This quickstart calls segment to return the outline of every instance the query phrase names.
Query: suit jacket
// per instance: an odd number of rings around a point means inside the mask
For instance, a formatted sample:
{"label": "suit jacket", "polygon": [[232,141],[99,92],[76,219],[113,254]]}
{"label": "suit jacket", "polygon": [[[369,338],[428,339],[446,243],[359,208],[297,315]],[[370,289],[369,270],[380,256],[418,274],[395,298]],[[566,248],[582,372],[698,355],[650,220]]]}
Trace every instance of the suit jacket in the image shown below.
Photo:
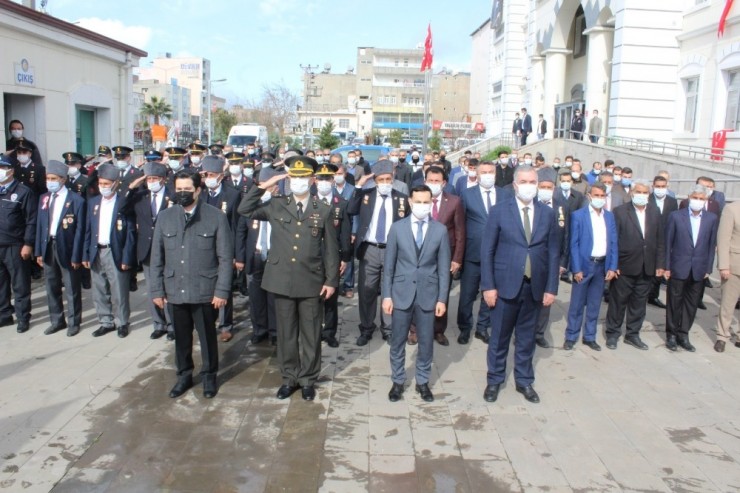
{"label": "suit jacket", "polygon": [[464,259],[466,238],[466,226],[465,211],[461,199],[456,196],[443,192],[439,197],[438,218],[435,220],[446,226],[451,256],[452,261],[462,265]]}
{"label": "suit jacket", "polygon": [[[54,236],[56,240],[58,261],[63,268],[70,269],[72,263],[81,263],[83,254],[85,234],[85,200],[74,192],[68,191],[64,202],[55,202],[55,207],[62,207],[60,217]],[[39,205],[36,224],[36,239],[34,249],[34,256],[45,258],[50,237],[49,228],[50,224],[49,209],[51,198],[51,193],[47,192],[39,198]]]}
{"label": "suit jacket", "polygon": [[[464,260],[477,263],[481,261],[481,243],[488,220],[488,214],[480,192],[479,185],[465,190],[461,196],[466,220],[466,239]],[[510,197],[509,193],[498,187],[494,187],[496,196],[494,206],[506,200]]]}
{"label": "suit jacket", "polygon": [[734,202],[729,204],[724,208],[722,217],[719,222],[719,226],[717,238],[717,244],[718,266],[720,270],[729,269],[732,275],[740,275],[740,202]]}
{"label": "suit jacket", "polygon": [[137,179],[143,175],[143,170],[135,167],[131,165],[126,171],[120,174],[120,189],[128,189],[131,182],[135,181]]}
{"label": "suit jacket", "polygon": [[523,133],[531,133],[533,129],[531,115],[527,113],[521,121],[521,129]]}
{"label": "suit jacket", "polygon": [[626,203],[631,202],[630,196],[625,192],[623,187],[619,183],[613,186],[610,194],[611,198],[611,206],[610,211],[614,211],[618,207]]}
{"label": "suit jacket", "polygon": [[503,167],[497,164],[496,169],[495,186],[502,188],[512,183],[514,178],[514,173],[515,171],[513,167],[507,166]]}
{"label": "suit jacket", "polygon": [[413,170],[410,165],[403,163],[399,163],[394,166],[394,179],[405,183],[410,191],[412,185],[413,179]]}
{"label": "suit jacket", "polygon": [[117,195],[111,219],[110,237],[101,240],[98,236],[99,228],[99,212],[102,196],[98,195],[88,201],[86,217],[85,238],[82,262],[94,263],[98,254],[98,243],[109,243],[116,266],[121,271],[121,265],[132,267],[137,266],[136,251],[136,223],[133,215],[126,212],[124,197]]}
{"label": "suit jacket", "polygon": [[[592,207],[588,205],[571,213],[570,238],[571,272],[575,273],[582,272],[585,278],[591,274],[592,264],[590,260],[593,247],[593,228],[590,215]],[[618,256],[619,248],[616,224],[612,212],[602,209],[601,213],[604,215],[607,237],[607,244],[605,264],[605,270],[617,271],[618,267]]]}
{"label": "suit jacket", "polygon": [[[348,202],[348,208],[349,206],[349,202],[354,194],[355,186],[345,181],[345,184],[340,195],[344,199]],[[351,228],[352,236],[356,234],[359,222],[357,216],[350,216],[350,220],[352,225],[352,230]],[[335,185],[334,192],[339,193]]]}
{"label": "suit jacket", "polygon": [[179,205],[175,205],[160,212],[157,219],[152,244],[150,265],[152,274],[151,285],[152,298],[166,297],[170,304],[203,304],[210,303],[214,296],[228,300],[232,286],[233,260],[233,242],[231,230],[226,217],[221,211],[199,200],[191,219],[186,223],[184,209]]}
{"label": "suit jacket", "polygon": [[531,269],[531,288],[533,298],[538,301],[543,299],[545,293],[557,294],[559,281],[559,263],[560,239],[554,210],[535,200],[530,204],[534,214],[531,231],[531,241],[527,243],[516,197],[509,197],[491,209],[481,246],[481,291],[498,290],[498,296],[504,299],[513,299],[517,297],[523,285],[526,259],[529,254]]}
{"label": "suit jacket", "polygon": [[547,132],[547,121],[543,119],[544,120],[538,121],[538,125],[537,132],[539,134],[545,135]]}
{"label": "suit jacket", "polygon": [[14,177],[33,191],[37,198],[38,197],[47,192],[46,185],[46,170],[44,166],[32,160],[26,167],[18,164],[14,167]]}
{"label": "suit jacket", "polygon": [[[719,217],[721,214],[721,210],[718,202],[711,198],[707,200],[707,204],[704,210],[711,212]],[[684,198],[680,203],[679,209],[688,209],[689,200]]]}
{"label": "suit jacket", "polygon": [[[153,237],[156,224],[156,217],[152,217],[151,210],[152,193],[148,190],[137,193],[133,199],[134,203],[133,209],[136,221],[136,230],[137,258],[140,262],[147,263],[150,261],[150,255]],[[166,209],[171,205],[171,200],[173,195],[166,187],[158,192],[158,199],[161,200],[157,217]]]}
{"label": "suit jacket", "polygon": [[[351,243],[352,225],[350,217],[347,212],[348,202],[340,195],[334,191],[330,199],[331,214],[332,222],[336,230],[337,235],[340,260],[344,262],[350,262],[352,258],[352,247]],[[315,197],[320,200],[320,197]]]}
{"label": "suit jacket", "polygon": [[271,247],[269,251],[262,284],[262,289],[276,294],[293,298],[318,297],[323,285],[337,288],[339,279],[339,254],[337,233],[333,223],[332,208],[311,196],[302,217],[298,216],[297,208],[293,195],[274,197],[266,203],[260,202],[265,190],[254,186],[244,197],[238,209],[238,213],[253,219],[269,221],[272,229],[271,236]]}
{"label": "suit jacket", "polygon": [[665,231],[666,251],[666,270],[671,271],[671,278],[682,280],[691,279],[699,281],[712,272],[717,241],[718,219],[715,213],[703,210],[696,247],[694,246],[689,215],[692,213],[685,207],[674,212],[669,216]]}
{"label": "suit jacket", "polygon": [[[567,201],[569,212],[572,212],[585,206],[588,202],[585,197],[581,192],[571,189]],[[561,188],[555,191],[555,196],[559,195],[564,198]]]}
{"label": "suit jacket", "polygon": [[516,118],[513,122],[512,129],[512,133],[515,134],[518,132],[521,132],[522,128],[522,122],[521,118]]}
{"label": "suit jacket", "polygon": [[663,269],[665,265],[665,254],[664,225],[658,208],[649,202],[645,209],[645,235],[644,238],[639,223],[635,206],[630,202],[617,207],[613,212],[617,228],[619,253],[618,268],[621,275],[636,276],[643,274],[647,276],[655,276],[656,269]]}
{"label": "suit jacket", "polygon": [[246,238],[244,242],[236,242],[235,261],[245,263],[245,271],[250,276],[255,270],[255,254],[257,250],[257,243],[262,222],[255,219],[250,219],[244,216],[240,215],[237,228],[237,235],[241,237]]}
{"label": "suit jacket", "polygon": [[447,303],[450,271],[450,249],[445,226],[437,221],[429,220],[425,237],[421,249],[417,251],[411,216],[392,224],[390,229],[384,261],[385,274],[383,278],[382,299],[391,298],[395,309],[408,310],[415,302],[425,311],[433,311],[437,302]]}
{"label": "suit jacket", "polygon": [[[461,197],[466,189],[474,187],[468,187],[468,183],[469,179],[466,175],[462,175],[460,179],[457,180],[454,187],[455,193],[458,197]],[[477,186],[477,184],[473,186]]]}
{"label": "suit jacket", "polygon": [[235,186],[233,178],[230,174],[227,174],[222,181],[222,185],[229,188],[233,189],[239,192],[243,196],[251,187],[254,183],[253,179],[240,174],[240,179]]}
{"label": "suit jacket", "polygon": [[200,193],[201,199],[201,203],[206,203],[220,210],[226,214],[229,226],[232,228],[232,232],[236,230],[237,223],[236,222],[238,217],[236,212],[241,199],[241,193],[232,187],[221,185],[219,193],[215,197],[211,197],[209,193],[209,189],[205,188]]}
{"label": "suit jacket", "polygon": [[569,240],[570,214],[571,209],[565,198],[558,191],[554,191],[552,203],[552,208],[555,213],[555,218],[560,239],[559,245],[560,245],[559,251],[560,259],[559,266],[568,269],[570,259]]}
{"label": "suit jacket", "polygon": [[86,198],[87,194],[88,182],[89,178],[81,173],[73,182],[70,177],[65,183],[65,185],[67,188],[83,198]]}
{"label": "suit jacket", "polygon": [[720,214],[722,213],[726,204],[726,198],[724,193],[720,191],[715,190],[712,194],[711,199],[712,200],[717,202],[719,208]]}
{"label": "suit jacket", "polygon": [[[664,228],[666,224],[668,216],[674,211],[678,209],[678,203],[676,199],[667,195],[664,199],[663,208],[661,212],[659,208],[658,209],[661,213],[661,219]],[[649,197],[649,202],[657,207],[658,207],[657,202],[655,196],[652,192]]]}
{"label": "suit jacket", "polygon": [[[368,230],[372,221],[377,195],[376,188],[358,190],[356,188],[349,203],[347,211],[349,215],[355,215],[359,217],[355,244],[357,247],[357,253],[356,257],[361,261],[364,257],[364,253],[367,247],[365,240]],[[391,192],[393,216],[391,222],[395,222],[407,216],[410,212],[410,207],[406,196],[395,190]]]}

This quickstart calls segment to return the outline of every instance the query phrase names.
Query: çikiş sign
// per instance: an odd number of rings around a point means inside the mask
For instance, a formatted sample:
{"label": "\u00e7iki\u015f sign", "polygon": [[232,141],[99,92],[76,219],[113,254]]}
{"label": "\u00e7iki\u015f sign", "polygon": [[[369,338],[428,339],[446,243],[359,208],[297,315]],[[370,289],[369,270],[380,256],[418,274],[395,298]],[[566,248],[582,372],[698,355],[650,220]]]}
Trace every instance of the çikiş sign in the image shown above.
{"label": "\u00e7iki\u015f sign", "polygon": [[14,63],[15,72],[14,76],[15,84],[19,85],[30,86],[35,86],[35,80],[34,69],[29,64],[28,59],[22,59],[20,63]]}

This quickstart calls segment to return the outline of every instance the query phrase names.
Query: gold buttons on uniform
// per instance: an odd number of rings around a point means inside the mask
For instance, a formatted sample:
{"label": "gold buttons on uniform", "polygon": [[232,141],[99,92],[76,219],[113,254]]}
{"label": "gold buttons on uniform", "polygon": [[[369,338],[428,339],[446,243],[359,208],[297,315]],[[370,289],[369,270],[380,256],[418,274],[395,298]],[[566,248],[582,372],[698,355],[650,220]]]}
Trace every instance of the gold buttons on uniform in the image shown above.
{"label": "gold buttons on uniform", "polygon": [[300,222],[299,220],[297,223],[298,226],[301,226],[302,224],[301,220]]}
{"label": "gold buttons on uniform", "polygon": [[296,262],[296,259],[294,258],[291,259],[292,262]]}
{"label": "gold buttons on uniform", "polygon": [[296,238],[300,238],[300,235],[298,234],[295,235]]}
{"label": "gold buttons on uniform", "polygon": [[299,249],[297,248],[299,247],[295,246],[292,248],[296,251]]}

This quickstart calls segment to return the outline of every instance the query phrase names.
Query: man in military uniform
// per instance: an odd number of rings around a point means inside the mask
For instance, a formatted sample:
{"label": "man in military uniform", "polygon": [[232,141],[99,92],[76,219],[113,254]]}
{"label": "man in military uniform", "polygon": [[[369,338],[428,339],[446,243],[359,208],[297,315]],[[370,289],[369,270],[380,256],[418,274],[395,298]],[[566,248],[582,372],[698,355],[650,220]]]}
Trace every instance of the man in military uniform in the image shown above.
{"label": "man in military uniform", "polygon": [[226,215],[199,199],[201,175],[181,170],[176,176],[175,205],[161,212],[157,219],[151,250],[151,277],[153,302],[159,309],[165,309],[165,302],[170,307],[175,334],[177,382],[168,395],[173,399],[185,393],[193,384],[192,373],[195,366],[192,357],[193,329],[197,330],[200,341],[202,358],[203,396],[212,399],[217,393],[218,352],[215,327],[217,311],[225,306],[231,291],[231,281],[233,258],[233,240]]}
{"label": "man in military uniform", "polygon": [[43,165],[37,163],[32,160],[32,156],[34,148],[30,143],[23,138],[16,141],[15,153],[15,157],[18,164],[16,168],[17,173],[16,178],[34,192],[37,197],[46,192],[46,171]]}
{"label": "man in military uniform", "polygon": [[210,152],[210,155],[216,156],[220,156],[223,155],[223,150],[224,146],[222,144],[214,143],[215,144],[211,144],[208,148]]}
{"label": "man in military uniform", "polygon": [[180,147],[168,147],[164,150],[168,157],[167,161],[168,175],[166,184],[167,188],[174,191],[175,187],[174,180],[175,175],[180,171],[184,169],[185,157],[187,150]]}
{"label": "man in military uniform", "polygon": [[68,168],[68,178],[65,182],[65,186],[71,191],[85,199],[87,190],[88,177],[82,173],[82,167],[84,158],[81,154],[71,151],[63,154],[64,163]]}
{"label": "man in military uniform", "polygon": [[[320,164],[316,172],[316,198],[321,202],[331,207],[332,222],[337,232],[340,261],[339,278],[343,275],[348,265],[352,261],[351,238],[351,222],[347,210],[348,202],[334,190],[334,176],[338,169],[335,164]],[[339,344],[336,337],[338,322],[338,302],[339,290],[337,289],[332,296],[325,300],[324,307],[324,321],[322,333],[322,340],[335,349]]]}
{"label": "man in military uniform", "polygon": [[30,189],[15,179],[13,164],[0,154],[0,327],[13,324],[13,307],[10,302],[11,288],[15,296],[14,308],[18,323],[17,330],[21,334],[29,329],[31,306],[30,293],[31,289],[30,266],[35,241],[37,214],[37,198]]}
{"label": "man in military uniform", "polygon": [[238,152],[231,152],[224,155],[228,163],[228,174],[223,181],[224,185],[238,191],[243,196],[253,184],[252,178],[244,174],[245,169],[243,165],[245,160],[245,154]]}
{"label": "man in military uniform", "polygon": [[187,154],[185,157],[183,164],[185,168],[189,168],[193,171],[200,172],[201,168],[201,163],[207,150],[206,146],[197,142],[195,142],[190,144],[187,148]]}
{"label": "man in military uniform", "polygon": [[[49,309],[50,325],[43,334],[50,335],[66,328],[69,337],[79,334],[82,312],[82,303],[80,270],[83,252],[85,229],[85,200],[65,186],[68,174],[67,165],[52,159],[48,164],[47,175],[47,192],[39,198],[36,234],[35,253],[37,264],[44,269],[47,298]],[[67,319],[65,319],[62,292],[63,286],[67,300]]]}
{"label": "man in military uniform", "polygon": [[142,176],[143,176],[143,171],[133,166],[131,154],[134,151],[128,147],[119,145],[114,147],[113,148],[116,166],[119,171],[120,188],[123,190],[127,190],[131,182]]}
{"label": "man in military uniform", "polygon": [[333,222],[331,207],[310,196],[310,188],[313,174],[317,164],[315,160],[302,156],[294,156],[285,160],[290,178],[290,195],[272,198],[269,202],[261,203],[261,196],[286,176],[278,174],[250,190],[239,205],[239,213],[254,219],[269,221],[272,228],[270,249],[262,285],[264,289],[275,294],[278,336],[278,357],[284,382],[276,394],[279,399],[286,399],[301,386],[303,400],[313,400],[315,396],[314,384],[321,370],[321,299],[329,299],[338,287],[339,258],[337,234]]}

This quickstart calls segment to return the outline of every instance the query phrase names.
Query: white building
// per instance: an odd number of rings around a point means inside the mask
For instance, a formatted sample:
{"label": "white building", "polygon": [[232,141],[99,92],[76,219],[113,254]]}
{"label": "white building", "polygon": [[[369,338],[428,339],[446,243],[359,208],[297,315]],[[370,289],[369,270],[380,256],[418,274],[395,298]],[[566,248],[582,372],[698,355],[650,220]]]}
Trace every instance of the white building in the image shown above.
{"label": "white building", "polygon": [[[186,87],[181,86],[177,84],[177,80],[173,78],[169,83],[162,83],[157,80],[138,80],[134,82],[133,89],[135,93],[141,93],[143,96],[142,104],[151,102],[152,97],[156,97],[160,100],[166,101],[172,107],[172,116],[161,120],[161,123],[171,127],[175,127],[181,132],[190,133],[191,109],[190,110],[191,99],[190,90]],[[141,107],[138,110],[140,113]]]}
{"label": "white building", "polygon": [[0,66],[0,114],[3,120],[2,125],[6,132],[11,119],[21,120],[25,128],[24,135],[38,145],[43,159],[61,158],[62,153],[72,150],[91,155],[99,145],[133,144],[134,110],[132,84],[132,68],[138,64],[140,58],[147,56],[145,52],[80,27],[7,0],[0,0]]}

